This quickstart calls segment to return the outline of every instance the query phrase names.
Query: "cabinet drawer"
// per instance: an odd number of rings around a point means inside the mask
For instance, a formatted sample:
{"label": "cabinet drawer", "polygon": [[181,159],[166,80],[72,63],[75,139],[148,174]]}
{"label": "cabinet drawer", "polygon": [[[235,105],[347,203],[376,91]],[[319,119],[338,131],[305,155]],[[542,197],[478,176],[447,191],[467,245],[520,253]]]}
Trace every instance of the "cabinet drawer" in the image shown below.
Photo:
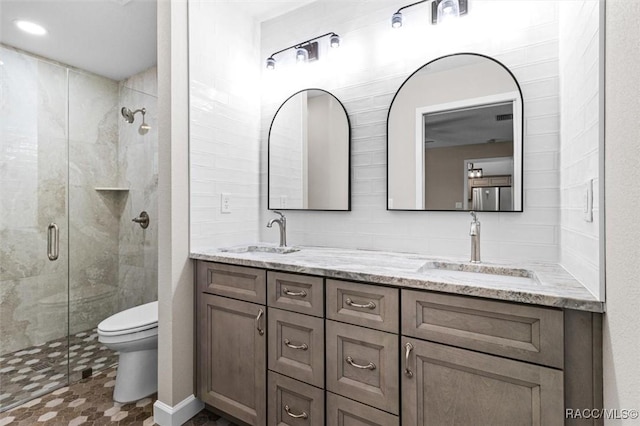
{"label": "cabinet drawer", "polygon": [[261,269],[209,262],[198,261],[197,266],[197,279],[199,291],[209,293],[225,296],[260,304],[266,304],[266,271]]}
{"label": "cabinet drawer", "polygon": [[393,334],[332,321],[326,321],[326,346],[327,390],[342,395],[395,414],[398,414],[398,336]]}
{"label": "cabinet drawer", "polygon": [[268,305],[270,306],[314,316],[323,317],[323,301],[324,297],[323,278],[319,277],[306,276],[294,274],[270,271],[267,273]]}
{"label": "cabinet drawer", "polygon": [[324,323],[323,319],[277,309],[269,308],[268,316],[269,332],[269,369],[305,382],[321,388],[324,388]]}
{"label": "cabinet drawer", "polygon": [[269,372],[268,386],[269,392],[268,426],[282,426],[286,425],[297,426],[324,426],[324,391],[309,385],[273,372]]}
{"label": "cabinet drawer", "polygon": [[510,303],[434,293],[408,290],[402,290],[402,334],[428,340],[559,368],[563,368],[564,349],[563,312],[556,309]]}
{"label": "cabinet drawer", "polygon": [[326,396],[327,414],[327,426],[399,426],[399,418],[393,415],[368,406],[344,397],[327,392]]}
{"label": "cabinet drawer", "polygon": [[335,320],[373,328],[398,334],[398,318],[399,298],[398,289],[386,287],[342,281],[328,279],[326,283],[327,287],[327,318]]}

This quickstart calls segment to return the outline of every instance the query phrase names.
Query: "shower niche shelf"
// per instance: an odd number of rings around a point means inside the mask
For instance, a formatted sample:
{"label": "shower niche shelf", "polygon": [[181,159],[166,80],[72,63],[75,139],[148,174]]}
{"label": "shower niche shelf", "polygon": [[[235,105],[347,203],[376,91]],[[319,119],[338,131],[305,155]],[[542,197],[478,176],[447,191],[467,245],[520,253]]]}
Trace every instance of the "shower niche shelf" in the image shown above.
{"label": "shower niche shelf", "polygon": [[129,190],[129,188],[119,187],[95,187],[94,189],[97,191],[104,191],[123,192],[128,192]]}

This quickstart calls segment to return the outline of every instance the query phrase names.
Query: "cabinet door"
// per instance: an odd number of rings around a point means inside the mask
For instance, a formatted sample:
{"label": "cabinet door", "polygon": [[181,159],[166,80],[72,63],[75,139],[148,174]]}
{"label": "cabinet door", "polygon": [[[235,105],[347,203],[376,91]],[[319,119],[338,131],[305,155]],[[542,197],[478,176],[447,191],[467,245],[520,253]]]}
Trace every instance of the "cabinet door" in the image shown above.
{"label": "cabinet door", "polygon": [[[564,424],[563,371],[442,345],[403,337],[401,349],[403,358],[402,385],[402,411],[403,425],[409,426],[420,425],[530,425],[549,426]],[[408,352],[407,344],[411,345]]]}
{"label": "cabinet door", "polygon": [[251,425],[265,425],[266,413],[266,307],[250,303],[202,293],[199,297],[198,330],[198,383],[199,397],[206,403]]}

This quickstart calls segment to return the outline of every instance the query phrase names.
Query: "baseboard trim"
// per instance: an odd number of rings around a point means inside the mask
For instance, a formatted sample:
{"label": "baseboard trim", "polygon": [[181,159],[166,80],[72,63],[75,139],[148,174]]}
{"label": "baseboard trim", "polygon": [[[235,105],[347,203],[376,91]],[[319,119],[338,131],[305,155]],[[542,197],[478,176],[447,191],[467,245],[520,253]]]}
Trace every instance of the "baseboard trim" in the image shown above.
{"label": "baseboard trim", "polygon": [[180,426],[189,420],[204,408],[204,403],[198,399],[193,395],[191,395],[173,407],[167,405],[159,400],[154,403],[154,419],[155,423],[161,426]]}

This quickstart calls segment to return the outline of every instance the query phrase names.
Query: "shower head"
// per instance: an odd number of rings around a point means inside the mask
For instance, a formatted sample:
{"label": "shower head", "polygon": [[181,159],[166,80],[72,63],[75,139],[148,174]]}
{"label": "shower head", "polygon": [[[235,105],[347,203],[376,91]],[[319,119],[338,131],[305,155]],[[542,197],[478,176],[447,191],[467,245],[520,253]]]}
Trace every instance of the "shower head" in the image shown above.
{"label": "shower head", "polygon": [[143,123],[140,126],[138,130],[139,135],[143,135],[147,133],[151,128],[143,119]]}
{"label": "shower head", "polygon": [[139,134],[142,135],[146,134],[151,128],[145,121],[146,108],[142,108],[132,111],[126,107],[121,107],[121,114],[124,118],[125,122],[131,124],[135,121],[135,116],[139,111],[142,115],[142,123],[138,130]]}
{"label": "shower head", "polygon": [[126,122],[130,123],[130,124],[134,122],[134,117],[135,113],[130,110],[130,109],[126,107],[122,107],[121,112],[121,113],[124,118]]}

